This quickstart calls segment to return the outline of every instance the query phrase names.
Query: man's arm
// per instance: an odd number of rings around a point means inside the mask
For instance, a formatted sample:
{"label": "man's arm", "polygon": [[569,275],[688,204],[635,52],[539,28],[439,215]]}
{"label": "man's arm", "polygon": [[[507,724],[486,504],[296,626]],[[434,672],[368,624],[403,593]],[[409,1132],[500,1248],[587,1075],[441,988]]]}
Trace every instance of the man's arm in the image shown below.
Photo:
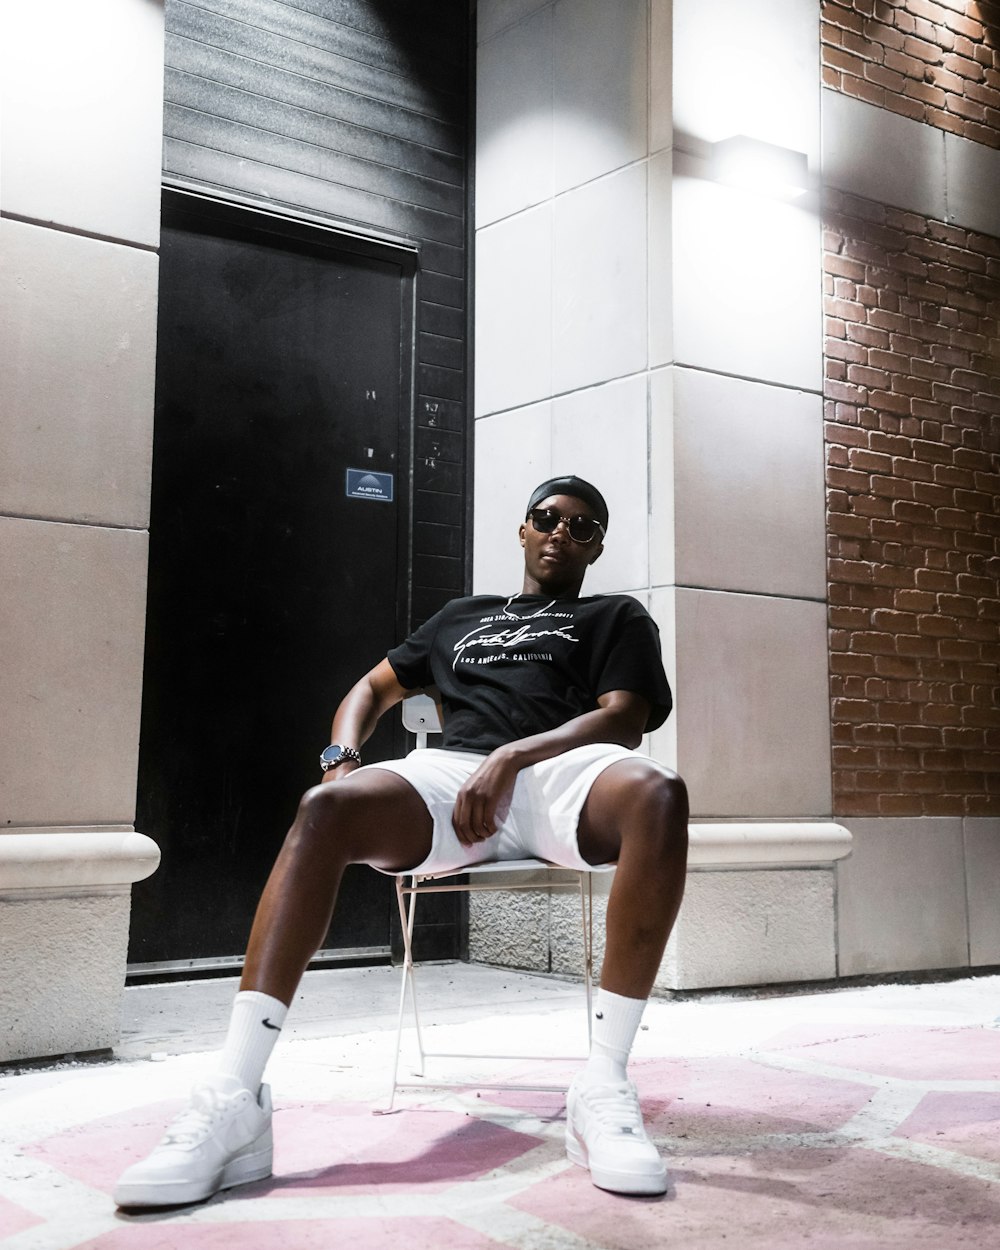
{"label": "man's arm", "polygon": [[499,812],[502,819],[520,769],[580,746],[596,743],[616,744],[633,749],[639,745],[651,710],[649,702],[637,693],[615,690],[598,696],[599,708],[571,719],[555,729],[506,744],[491,753],[459,792],[453,815],[453,826],[460,842],[467,846],[484,840],[496,832]]}
{"label": "man's arm", "polygon": [[[331,741],[359,749],[370,736],[381,716],[411,692],[401,686],[388,660],[383,660],[356,683],[340,703],[333,720],[331,732]],[[351,761],[346,761],[323,774],[322,783],[334,781],[351,774],[359,765]]]}

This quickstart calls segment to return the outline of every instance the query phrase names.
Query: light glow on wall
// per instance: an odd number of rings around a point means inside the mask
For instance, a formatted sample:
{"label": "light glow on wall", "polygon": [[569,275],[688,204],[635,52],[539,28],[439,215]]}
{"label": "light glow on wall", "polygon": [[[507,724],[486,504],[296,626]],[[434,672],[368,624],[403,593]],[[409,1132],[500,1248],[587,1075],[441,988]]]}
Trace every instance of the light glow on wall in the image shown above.
{"label": "light glow on wall", "polygon": [[713,144],[709,164],[710,175],[713,180],[778,199],[792,200],[804,194],[809,188],[808,160],[805,154],[743,135],[736,135]]}

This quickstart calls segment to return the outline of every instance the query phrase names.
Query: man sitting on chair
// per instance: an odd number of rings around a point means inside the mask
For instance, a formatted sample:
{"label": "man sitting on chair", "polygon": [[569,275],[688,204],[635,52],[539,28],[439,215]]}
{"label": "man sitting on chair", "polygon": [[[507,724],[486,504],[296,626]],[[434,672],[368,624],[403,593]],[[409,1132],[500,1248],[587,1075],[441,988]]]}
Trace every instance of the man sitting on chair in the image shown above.
{"label": "man sitting on chair", "polygon": [[[114,1197],[121,1206],[159,1206],[200,1201],[222,1188],[266,1177],[271,1171],[270,1097],[262,1074],[302,974],[326,935],[344,867],[362,862],[387,873],[457,869],[477,863],[534,856],[569,869],[617,864],[608,902],[605,956],[595,1003],[590,1057],[567,1093],[566,1149],[571,1161],[589,1168],[594,1184],[620,1193],[653,1194],[666,1190],[665,1165],[644,1130],[636,1091],[625,1067],[683,893],[687,842],[687,796],[681,778],[636,751],[644,732],[663,724],[672,706],[654,622],[629,595],[580,596],[585,570],[602,555],[608,508],[596,487],[573,476],[550,479],[533,491],[519,534],[525,557],[522,593],[456,598],[353,686],[334,715],[331,745],[322,752],[323,781],[306,792],[260,900],[225,1045],[215,1070],[149,1157],[123,1173]],[[362,767],[361,750],[380,717],[410,693],[432,684],[440,691],[444,713],[443,746]]]}

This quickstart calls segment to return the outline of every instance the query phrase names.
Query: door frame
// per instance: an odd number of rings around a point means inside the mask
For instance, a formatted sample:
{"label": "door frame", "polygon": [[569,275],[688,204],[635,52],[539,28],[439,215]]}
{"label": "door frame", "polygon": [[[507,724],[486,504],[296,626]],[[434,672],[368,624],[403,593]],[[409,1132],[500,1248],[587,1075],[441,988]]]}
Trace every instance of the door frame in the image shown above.
{"label": "door frame", "polygon": [[[397,423],[400,453],[406,457],[405,471],[397,475],[397,550],[401,553],[394,592],[396,638],[401,641],[409,632],[412,617],[413,513],[413,472],[416,406],[416,308],[420,250],[417,241],[283,206],[183,180],[163,179],[160,221],[183,227],[186,218],[200,230],[215,223],[228,238],[237,234],[302,242],[342,255],[347,254],[399,265],[401,278],[400,401]],[[244,956],[213,956],[127,964],[128,983],[194,974],[237,973],[243,966]],[[358,947],[319,949],[309,967],[364,965],[389,961],[395,942],[396,916],[392,898],[389,917],[389,944],[384,947]]]}

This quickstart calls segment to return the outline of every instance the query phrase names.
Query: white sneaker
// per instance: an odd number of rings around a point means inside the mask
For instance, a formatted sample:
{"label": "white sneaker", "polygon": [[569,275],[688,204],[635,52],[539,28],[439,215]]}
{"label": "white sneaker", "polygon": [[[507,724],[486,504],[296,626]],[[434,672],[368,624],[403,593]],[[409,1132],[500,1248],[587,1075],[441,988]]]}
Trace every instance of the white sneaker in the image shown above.
{"label": "white sneaker", "polygon": [[259,1099],[233,1079],[221,1079],[214,1084],[194,1087],[189,1107],[171,1122],[164,1137],[147,1158],[127,1169],[120,1179],[113,1198],[120,1207],[155,1207],[199,1202],[222,1189],[268,1177],[272,1170],[271,1104],[269,1086],[261,1085]]}
{"label": "white sneaker", "polygon": [[568,1158],[576,1165],[589,1168],[593,1183],[598,1187],[615,1192],[633,1194],[661,1194],[667,1190],[667,1174],[665,1164],[644,1128],[636,1088],[630,1081],[614,1084],[587,1084],[578,1076],[569,1088],[567,1098],[566,1149]]}

